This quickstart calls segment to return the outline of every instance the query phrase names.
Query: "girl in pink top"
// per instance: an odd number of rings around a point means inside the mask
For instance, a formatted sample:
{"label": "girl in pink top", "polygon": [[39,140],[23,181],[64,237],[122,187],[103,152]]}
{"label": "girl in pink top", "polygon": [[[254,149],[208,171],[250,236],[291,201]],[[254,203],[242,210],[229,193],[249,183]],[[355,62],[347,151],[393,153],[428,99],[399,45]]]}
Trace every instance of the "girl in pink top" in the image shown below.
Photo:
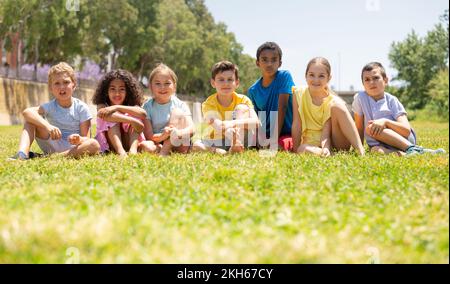
{"label": "girl in pink top", "polygon": [[143,130],[144,126],[143,121],[146,117],[146,111],[140,107],[144,100],[143,92],[138,82],[131,73],[125,70],[119,69],[108,72],[99,83],[92,101],[97,105],[97,131],[96,138],[100,145],[102,152],[114,151],[123,157],[127,157],[127,151],[131,154],[137,154],[140,142],[145,141],[143,134]]}

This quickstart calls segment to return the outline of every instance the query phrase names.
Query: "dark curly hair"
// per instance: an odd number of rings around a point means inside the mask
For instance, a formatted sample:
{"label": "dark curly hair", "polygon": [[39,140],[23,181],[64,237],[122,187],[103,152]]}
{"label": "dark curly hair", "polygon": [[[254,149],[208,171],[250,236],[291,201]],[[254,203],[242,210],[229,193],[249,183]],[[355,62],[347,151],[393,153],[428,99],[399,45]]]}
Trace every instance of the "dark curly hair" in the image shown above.
{"label": "dark curly hair", "polygon": [[92,101],[95,105],[104,104],[111,105],[111,103],[108,94],[109,86],[112,80],[118,79],[124,81],[126,89],[126,96],[123,105],[129,106],[133,106],[137,105],[141,106],[144,100],[143,91],[139,83],[130,72],[122,69],[117,69],[106,73],[100,81],[97,87],[94,95]]}

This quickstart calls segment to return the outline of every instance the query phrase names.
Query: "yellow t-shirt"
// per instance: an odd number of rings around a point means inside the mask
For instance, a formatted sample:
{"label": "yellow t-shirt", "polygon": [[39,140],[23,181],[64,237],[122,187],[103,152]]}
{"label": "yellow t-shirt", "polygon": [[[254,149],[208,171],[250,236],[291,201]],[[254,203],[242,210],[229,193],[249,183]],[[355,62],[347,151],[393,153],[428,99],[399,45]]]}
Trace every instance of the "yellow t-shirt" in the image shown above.
{"label": "yellow t-shirt", "polygon": [[334,95],[330,94],[325,98],[320,106],[313,104],[311,96],[308,88],[293,88],[293,93],[297,100],[298,106],[298,111],[300,115],[302,131],[301,138],[302,144],[308,144],[321,147],[321,137],[323,128],[328,119],[330,119],[331,115],[330,113]]}
{"label": "yellow t-shirt", "polygon": [[[207,99],[202,105],[202,112],[204,118],[209,114],[214,116],[222,120],[232,120],[232,114],[237,105],[242,104],[248,105],[250,109],[254,109],[252,102],[248,97],[244,95],[238,94],[234,92],[232,95],[233,97],[232,103],[229,106],[225,107],[220,104],[217,99],[217,93],[210,96]],[[214,130],[212,126],[208,126],[207,130],[205,131],[206,135],[202,138],[207,139],[223,139],[222,134]]]}

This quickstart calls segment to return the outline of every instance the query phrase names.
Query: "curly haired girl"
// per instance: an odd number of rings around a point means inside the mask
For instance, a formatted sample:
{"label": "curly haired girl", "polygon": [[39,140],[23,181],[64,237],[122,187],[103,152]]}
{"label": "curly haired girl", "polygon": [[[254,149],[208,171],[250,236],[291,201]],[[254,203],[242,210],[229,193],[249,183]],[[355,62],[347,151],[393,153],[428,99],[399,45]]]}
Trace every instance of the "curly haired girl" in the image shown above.
{"label": "curly haired girl", "polygon": [[102,152],[114,151],[123,157],[127,157],[127,150],[132,154],[137,154],[139,142],[146,141],[142,132],[144,128],[143,120],[146,118],[146,111],[140,107],[144,100],[143,92],[138,82],[131,73],[125,70],[119,69],[108,72],[101,80],[98,85],[94,96],[92,100],[97,106],[97,130],[96,139],[100,144]]}

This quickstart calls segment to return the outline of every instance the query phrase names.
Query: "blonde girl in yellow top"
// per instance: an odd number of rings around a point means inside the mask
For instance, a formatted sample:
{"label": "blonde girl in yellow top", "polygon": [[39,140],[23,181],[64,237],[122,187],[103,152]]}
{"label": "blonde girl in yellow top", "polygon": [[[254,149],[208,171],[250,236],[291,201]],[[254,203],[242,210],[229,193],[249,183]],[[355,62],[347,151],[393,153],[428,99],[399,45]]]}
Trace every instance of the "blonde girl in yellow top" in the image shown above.
{"label": "blonde girl in yellow top", "polygon": [[307,87],[301,88],[294,88],[293,93],[293,123],[292,130],[293,146],[293,151],[300,154],[307,153],[326,157],[331,155],[332,149],[340,151],[348,151],[352,146],[359,155],[364,155],[364,149],[352,118],[344,102],[329,89],[328,84],[331,79],[331,68],[327,59],[318,57],[311,60],[307,65],[306,74]]}

